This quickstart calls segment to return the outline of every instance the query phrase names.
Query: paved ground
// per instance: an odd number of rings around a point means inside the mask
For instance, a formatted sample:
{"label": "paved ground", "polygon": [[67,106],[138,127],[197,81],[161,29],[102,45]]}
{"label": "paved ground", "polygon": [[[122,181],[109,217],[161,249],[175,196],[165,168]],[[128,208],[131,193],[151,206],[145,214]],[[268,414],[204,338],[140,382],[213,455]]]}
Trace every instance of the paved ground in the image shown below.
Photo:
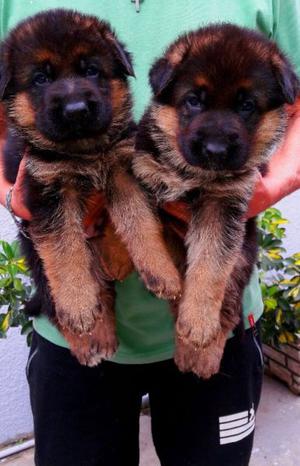
{"label": "paved ground", "polygon": [[[300,441],[298,440],[300,429],[300,398],[290,393],[286,387],[279,382],[266,377],[264,387],[262,399],[257,418],[257,422],[255,443],[250,466],[300,466]],[[150,418],[147,416],[141,416],[141,459],[140,466],[160,466],[154,450],[150,433]],[[33,466],[33,451],[27,451],[18,457],[12,458],[3,462],[0,461],[1,466]]]}

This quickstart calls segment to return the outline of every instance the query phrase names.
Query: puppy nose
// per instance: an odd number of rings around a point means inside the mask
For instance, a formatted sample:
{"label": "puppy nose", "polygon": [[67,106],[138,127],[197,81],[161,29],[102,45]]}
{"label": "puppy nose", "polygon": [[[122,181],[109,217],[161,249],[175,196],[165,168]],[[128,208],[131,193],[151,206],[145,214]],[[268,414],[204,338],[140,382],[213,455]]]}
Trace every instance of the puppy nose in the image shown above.
{"label": "puppy nose", "polygon": [[64,112],[63,112],[66,119],[71,120],[79,120],[87,116],[88,112],[88,107],[86,102],[82,100],[80,101],[70,102],[65,105],[64,108]]}
{"label": "puppy nose", "polygon": [[228,146],[226,143],[214,141],[209,141],[204,144],[204,146],[205,150],[208,155],[219,156],[223,156],[227,155],[228,147]]}

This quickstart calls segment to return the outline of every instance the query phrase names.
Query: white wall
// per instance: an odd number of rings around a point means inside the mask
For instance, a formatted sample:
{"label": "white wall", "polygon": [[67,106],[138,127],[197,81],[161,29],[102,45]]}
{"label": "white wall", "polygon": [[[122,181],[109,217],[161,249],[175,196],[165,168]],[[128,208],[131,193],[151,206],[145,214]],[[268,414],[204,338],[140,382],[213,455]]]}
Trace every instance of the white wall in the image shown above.
{"label": "white wall", "polygon": [[20,437],[25,434],[31,433],[33,429],[32,424],[32,418],[30,409],[28,388],[25,373],[28,351],[26,340],[20,333],[19,329],[11,329],[6,340],[0,339],[0,411],[1,415],[0,428],[0,444]]}
{"label": "white wall", "polygon": [[[19,335],[19,330],[15,329],[9,333],[8,339],[0,341],[0,443],[19,436],[24,433],[28,433],[32,431],[32,425],[27,384],[24,370],[26,365],[28,350],[25,342],[25,338]],[[289,196],[279,203],[276,207],[280,208],[290,223],[287,227],[288,235],[286,242],[286,246],[291,253],[300,251],[300,191]],[[0,207],[0,239],[12,240],[15,234],[15,230],[14,225],[4,208]]]}
{"label": "white wall", "polygon": [[282,200],[275,206],[282,211],[284,216],[288,219],[290,223],[286,225],[287,237],[285,241],[285,246],[288,252],[291,253],[300,252],[300,189],[294,193]]}
{"label": "white wall", "polygon": [[[32,418],[30,409],[28,388],[25,373],[28,351],[26,340],[20,333],[20,329],[11,329],[7,339],[0,339],[0,444],[32,432]],[[0,207],[0,238],[9,241],[15,239],[16,231],[14,225],[9,215],[4,208]]]}

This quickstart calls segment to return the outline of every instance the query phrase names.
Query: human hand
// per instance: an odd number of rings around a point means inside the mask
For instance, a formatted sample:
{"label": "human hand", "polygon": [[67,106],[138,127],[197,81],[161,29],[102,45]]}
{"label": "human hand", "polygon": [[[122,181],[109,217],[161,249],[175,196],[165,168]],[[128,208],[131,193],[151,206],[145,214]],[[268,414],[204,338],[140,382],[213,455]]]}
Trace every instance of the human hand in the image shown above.
{"label": "human hand", "polygon": [[23,185],[25,173],[25,168],[26,160],[24,156],[20,164],[18,172],[17,178],[14,185],[13,185],[11,201],[11,207],[15,215],[25,220],[30,221],[32,217],[30,212],[25,205],[24,200],[24,185]]}
{"label": "human hand", "polygon": [[[22,160],[20,165],[17,178],[15,184],[13,185],[7,181],[4,175],[3,157],[0,155],[0,202],[4,207],[6,204],[6,197],[8,192],[12,187],[11,207],[15,215],[25,220],[31,220],[31,215],[28,209],[26,208],[23,197],[24,191],[23,184],[25,172],[25,155]],[[1,155],[4,143],[4,138],[0,142],[0,153]]]}

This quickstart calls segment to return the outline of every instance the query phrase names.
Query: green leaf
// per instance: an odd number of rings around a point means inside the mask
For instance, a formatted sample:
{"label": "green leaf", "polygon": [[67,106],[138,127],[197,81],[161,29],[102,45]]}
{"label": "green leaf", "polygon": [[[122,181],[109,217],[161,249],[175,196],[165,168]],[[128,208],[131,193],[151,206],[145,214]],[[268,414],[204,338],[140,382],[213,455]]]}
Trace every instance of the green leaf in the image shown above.
{"label": "green leaf", "polygon": [[277,305],[277,300],[275,298],[271,297],[267,297],[266,299],[265,297],[264,303],[267,309],[267,310],[271,310],[276,309]]}
{"label": "green leaf", "polygon": [[32,320],[27,321],[22,327],[21,332],[22,335],[27,335],[31,332],[32,332],[33,327],[32,322]]}
{"label": "green leaf", "polygon": [[7,242],[3,241],[2,242],[2,247],[7,259],[13,259],[14,255],[14,252],[11,246]]}
{"label": "green leaf", "polygon": [[13,281],[14,286],[17,291],[23,291],[23,285],[20,279],[19,278],[15,278]]}
{"label": "green leaf", "polygon": [[4,333],[6,333],[9,327],[11,315],[11,312],[7,312],[6,314],[1,314],[0,317],[0,331]]}

